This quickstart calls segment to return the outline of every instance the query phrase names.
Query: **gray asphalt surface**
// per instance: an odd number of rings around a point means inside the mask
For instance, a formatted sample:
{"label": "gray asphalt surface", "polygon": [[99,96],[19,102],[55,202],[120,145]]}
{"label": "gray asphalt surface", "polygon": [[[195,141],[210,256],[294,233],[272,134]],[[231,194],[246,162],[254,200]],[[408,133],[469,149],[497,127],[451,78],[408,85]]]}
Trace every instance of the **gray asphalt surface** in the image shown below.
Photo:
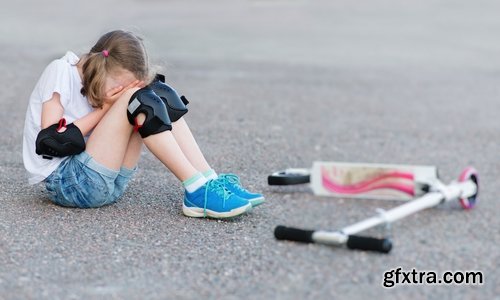
{"label": "gray asphalt surface", "polygon": [[[378,0],[361,3],[343,0],[327,1],[284,0],[192,1],[19,1],[4,2],[0,11],[0,96],[2,125],[0,167],[0,299],[242,299],[500,299],[499,203],[497,194],[500,189],[499,135],[500,25],[498,1],[412,1]],[[144,36],[152,59],[165,70],[168,80],[191,100],[188,121],[210,163],[220,172],[236,172],[249,189],[264,192],[268,202],[247,215],[230,221],[189,219],[181,215],[182,189],[176,179],[145,150],[138,173],[121,202],[101,209],[66,209],[49,203],[42,186],[28,186],[25,182],[21,145],[25,110],[33,86],[46,64],[70,50],[83,54],[103,32],[118,28],[130,29]],[[320,229],[336,229],[372,215],[376,208],[388,209],[400,203],[394,202],[322,198],[314,196],[303,187],[275,189],[267,186],[267,174],[288,167],[310,167],[315,160],[437,165],[444,182],[454,180],[465,166],[473,165],[481,172],[481,200],[476,210],[463,211],[454,203],[427,210],[395,224],[393,232],[395,247],[389,255],[352,251],[342,248],[275,241],[272,232],[277,224]],[[386,290],[382,285],[384,271],[396,268],[436,271],[483,271],[485,284],[479,286],[455,285],[405,285]]]}

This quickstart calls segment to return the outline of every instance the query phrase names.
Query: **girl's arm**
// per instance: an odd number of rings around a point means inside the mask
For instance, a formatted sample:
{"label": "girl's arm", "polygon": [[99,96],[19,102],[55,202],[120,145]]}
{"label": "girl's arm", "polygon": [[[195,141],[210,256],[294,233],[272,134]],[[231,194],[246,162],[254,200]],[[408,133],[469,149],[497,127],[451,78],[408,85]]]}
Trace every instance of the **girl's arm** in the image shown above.
{"label": "girl's arm", "polygon": [[95,110],[81,118],[73,122],[80,130],[83,136],[86,136],[99,122],[111,106],[112,105],[104,104],[102,108],[96,108]]}
{"label": "girl's arm", "polygon": [[143,81],[136,80],[125,87],[123,86],[118,86],[110,89],[105,93],[104,100],[102,108],[97,108],[92,112],[81,118],[73,122],[80,130],[84,136],[88,134],[99,122],[116,100],[126,91],[131,88],[141,86],[145,86]]}
{"label": "girl's arm", "polygon": [[[134,87],[144,86],[144,82],[137,80],[126,87],[120,86],[110,89],[105,96],[105,101],[102,108],[98,108],[81,118],[73,122],[80,130],[83,136],[86,136],[99,122],[115,101],[127,90]],[[41,120],[42,130],[58,122],[63,117],[64,109],[60,101],[60,97],[59,93],[54,93],[51,99],[43,103],[42,108],[42,122]]]}
{"label": "girl's arm", "polygon": [[[64,109],[60,101],[60,97],[59,93],[54,93],[51,99],[43,103],[42,108],[41,126],[43,130],[44,129],[58,122],[62,118],[64,113]],[[83,136],[87,135],[97,124],[101,119],[107,111],[111,105],[105,104],[102,109],[97,109],[76,121],[74,123],[80,130]]]}
{"label": "girl's arm", "polygon": [[42,109],[41,124],[42,130],[58,122],[62,118],[64,111],[60,101],[60,97],[59,93],[53,93],[52,98],[42,104]]}

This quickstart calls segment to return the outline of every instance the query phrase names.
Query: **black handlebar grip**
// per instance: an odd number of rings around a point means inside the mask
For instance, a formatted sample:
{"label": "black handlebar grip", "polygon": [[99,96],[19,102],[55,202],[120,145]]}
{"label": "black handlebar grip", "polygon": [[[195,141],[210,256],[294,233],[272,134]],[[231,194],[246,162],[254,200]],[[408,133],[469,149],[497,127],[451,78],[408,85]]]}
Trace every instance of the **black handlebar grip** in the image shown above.
{"label": "black handlebar grip", "polygon": [[279,225],[275,229],[274,234],[277,240],[287,240],[300,242],[307,243],[314,243],[312,236],[314,232],[314,230],[306,230],[295,228],[287,227]]}
{"label": "black handlebar grip", "polygon": [[347,247],[350,249],[357,249],[362,250],[375,251],[385,253],[389,253],[392,248],[392,242],[389,238],[380,239],[369,237],[362,236],[350,235],[347,241]]}

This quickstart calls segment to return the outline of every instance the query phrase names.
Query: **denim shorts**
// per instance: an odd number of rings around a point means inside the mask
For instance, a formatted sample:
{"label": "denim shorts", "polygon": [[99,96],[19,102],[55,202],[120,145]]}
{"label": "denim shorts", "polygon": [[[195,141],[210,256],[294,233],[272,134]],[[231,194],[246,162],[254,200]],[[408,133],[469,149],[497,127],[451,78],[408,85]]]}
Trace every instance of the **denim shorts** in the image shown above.
{"label": "denim shorts", "polygon": [[49,194],[49,198],[55,203],[61,206],[83,208],[94,208],[114,203],[121,197],[137,168],[132,169],[122,168],[118,171],[112,170],[96,162],[86,151],[74,156],[71,156],[64,160],[54,172],[45,179],[45,185]]}

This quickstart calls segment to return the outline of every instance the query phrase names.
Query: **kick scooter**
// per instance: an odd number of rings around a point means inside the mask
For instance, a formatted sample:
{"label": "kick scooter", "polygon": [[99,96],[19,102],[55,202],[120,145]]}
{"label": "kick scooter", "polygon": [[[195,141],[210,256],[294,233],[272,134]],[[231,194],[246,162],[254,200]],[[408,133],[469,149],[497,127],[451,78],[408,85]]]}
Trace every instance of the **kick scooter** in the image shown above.
{"label": "kick scooter", "polygon": [[437,168],[430,166],[416,166],[326,162],[315,162],[312,169],[289,169],[273,173],[268,178],[269,185],[289,185],[310,183],[313,192],[317,195],[350,198],[369,198],[399,200],[407,202],[388,211],[379,210],[375,216],[335,231],[313,230],[307,230],[282,226],[277,226],[274,231],[275,237],[279,240],[288,240],[307,243],[317,243],[340,246],[345,244],[350,249],[368,250],[388,253],[392,248],[392,241],[388,236],[381,239],[356,235],[365,230],[382,225],[388,226],[394,222],[417,212],[446,202],[458,200],[464,209],[470,209],[474,207],[477,201],[478,191],[478,172],[470,166],[464,170],[456,181],[446,185],[439,180],[437,174]]}

